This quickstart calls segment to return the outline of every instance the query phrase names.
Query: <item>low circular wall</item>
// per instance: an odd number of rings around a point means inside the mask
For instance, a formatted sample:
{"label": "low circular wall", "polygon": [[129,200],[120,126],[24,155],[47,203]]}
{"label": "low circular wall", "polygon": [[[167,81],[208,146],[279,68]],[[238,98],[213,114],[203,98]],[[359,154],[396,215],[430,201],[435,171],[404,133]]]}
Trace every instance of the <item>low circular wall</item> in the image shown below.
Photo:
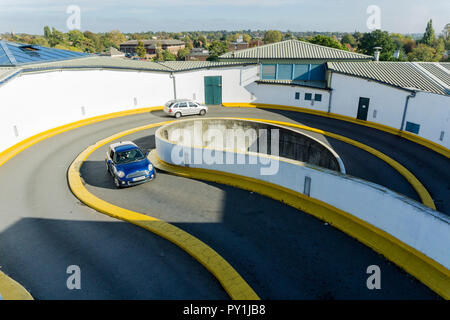
{"label": "low circular wall", "polygon": [[197,119],[180,120],[160,128],[156,133],[158,137],[167,141],[176,143],[181,146],[234,152],[246,154],[255,154],[277,156],[344,173],[345,169],[341,159],[331,148],[320,141],[308,135],[288,128],[267,123],[228,118],[213,118]]}

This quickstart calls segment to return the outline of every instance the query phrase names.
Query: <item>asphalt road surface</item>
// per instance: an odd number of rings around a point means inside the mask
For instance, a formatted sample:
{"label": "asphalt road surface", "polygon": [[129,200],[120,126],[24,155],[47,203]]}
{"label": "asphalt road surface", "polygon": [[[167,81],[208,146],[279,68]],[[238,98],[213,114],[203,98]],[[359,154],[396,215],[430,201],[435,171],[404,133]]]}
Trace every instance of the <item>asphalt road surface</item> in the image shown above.
{"label": "asphalt road surface", "polygon": [[[0,213],[0,263],[2,270],[26,287],[36,299],[228,299],[227,295],[213,276],[196,261],[173,244],[133,225],[110,218],[83,205],[72,194],[67,185],[66,170],[76,156],[88,146],[117,132],[143,125],[168,120],[160,110],[151,113],[118,118],[79,128],[45,140],[24,151],[0,167],[0,199],[2,206]],[[182,178],[159,172],[155,181],[122,190],[115,189],[103,163],[105,150],[101,148],[92,154],[81,170],[89,190],[109,202],[171,222],[202,240],[224,257],[244,278],[262,298],[269,299],[433,299],[438,298],[432,291],[373,251],[341,232],[306,214],[271,199],[232,187]],[[266,110],[211,107],[209,116],[237,116],[287,121],[304,124],[347,136],[376,148],[400,162],[421,180],[437,202],[438,209],[448,213],[449,204],[443,201],[448,193],[448,165],[440,155],[407,141],[380,132],[366,133],[367,128],[335,120],[294,113]],[[418,200],[418,196],[404,178],[384,162],[364,151],[327,137],[319,137],[335,149],[344,161],[347,173],[379,184]],[[380,266],[382,275],[382,290],[368,290],[366,286],[366,268],[374,264]],[[82,270],[82,290],[68,290],[66,268],[77,264]],[[145,148],[154,148],[154,130],[147,130],[127,137]]]}

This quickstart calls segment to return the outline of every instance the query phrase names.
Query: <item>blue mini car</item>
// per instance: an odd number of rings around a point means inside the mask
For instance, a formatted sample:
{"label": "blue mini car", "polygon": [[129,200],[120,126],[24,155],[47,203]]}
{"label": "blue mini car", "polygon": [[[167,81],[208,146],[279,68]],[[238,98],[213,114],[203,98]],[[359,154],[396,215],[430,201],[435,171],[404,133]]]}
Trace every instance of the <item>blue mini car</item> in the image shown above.
{"label": "blue mini car", "polygon": [[105,161],[108,172],[113,176],[115,186],[118,188],[140,184],[154,179],[156,174],[153,166],[147,157],[148,153],[144,153],[137,145],[130,141],[124,141],[126,142],[121,142],[110,145],[105,157]]}

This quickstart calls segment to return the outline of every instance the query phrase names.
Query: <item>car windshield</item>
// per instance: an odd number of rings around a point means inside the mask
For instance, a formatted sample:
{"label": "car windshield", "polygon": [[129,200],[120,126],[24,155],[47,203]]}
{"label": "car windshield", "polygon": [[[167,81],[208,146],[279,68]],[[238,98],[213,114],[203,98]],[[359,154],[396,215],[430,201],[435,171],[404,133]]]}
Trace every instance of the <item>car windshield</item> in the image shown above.
{"label": "car windshield", "polygon": [[131,162],[143,160],[145,157],[141,150],[137,149],[126,150],[128,151],[117,152],[115,156],[115,163],[120,164],[129,163]]}

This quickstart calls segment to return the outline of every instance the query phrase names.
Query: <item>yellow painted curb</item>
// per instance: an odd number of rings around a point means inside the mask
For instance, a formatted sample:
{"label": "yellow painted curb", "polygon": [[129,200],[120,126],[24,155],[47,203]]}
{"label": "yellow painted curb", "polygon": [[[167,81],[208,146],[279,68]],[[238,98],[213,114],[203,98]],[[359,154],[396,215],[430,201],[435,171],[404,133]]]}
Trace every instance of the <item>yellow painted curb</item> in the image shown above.
{"label": "yellow painted curb", "polygon": [[353,145],[370,153],[387,163],[402,175],[412,186],[419,196],[423,204],[435,210],[437,209],[432,198],[428,191],[423,185],[412,173],[399,163],[393,159],[379,151],[362,143],[343,136],[318,129],[302,125],[294,124],[287,122],[271,120],[248,118],[234,118],[237,119],[241,119],[245,120],[258,121],[275,124],[297,128],[304,130],[321,134],[344,142]]}
{"label": "yellow painted curb", "polygon": [[34,300],[30,293],[27,290],[14,280],[2,272],[0,270],[0,291],[1,299],[6,300]]}
{"label": "yellow painted curb", "polygon": [[157,168],[183,177],[204,180],[228,185],[255,192],[287,204],[297,209],[312,215],[326,222],[361,242],[381,254],[412,275],[445,299],[450,299],[450,271],[442,265],[384,231],[348,213],[323,202],[286,188],[260,180],[214,170],[183,167],[169,164],[159,159],[155,150],[150,153],[151,161]]}
{"label": "yellow painted curb", "polygon": [[450,159],[450,150],[443,146],[414,134],[396,129],[392,127],[380,124],[374,122],[355,119],[351,117],[338,114],[325,112],[326,111],[312,110],[307,108],[291,106],[270,104],[252,103],[223,103],[222,106],[227,107],[259,108],[273,109],[298,112],[311,114],[331,118],[345,121],[369,127],[390,133],[391,134],[399,136],[414,142],[430,149]]}
{"label": "yellow painted curb", "polygon": [[[163,106],[156,106],[158,107],[141,108],[107,114],[81,120],[61,126],[42,132],[23,140],[0,153],[0,167],[9,160],[24,150],[39,142],[59,134],[79,127],[114,118],[130,115],[144,113],[156,110],[162,110]],[[26,300],[33,299],[30,293],[17,282],[4,274],[5,273],[0,272],[0,293],[4,299],[20,300],[24,299]]]}
{"label": "yellow painted curb", "polygon": [[112,136],[102,140],[84,150],[74,161],[69,168],[68,173],[68,179],[70,188],[76,197],[91,208],[115,218],[132,223],[150,231],[172,242],[193,257],[215,276],[232,299],[239,300],[259,300],[259,297],[247,283],[227,261],[211,248],[201,241],[183,230],[173,225],[153,217],[122,208],[109,203],[98,198],[89,192],[85,187],[80,175],[80,169],[82,164],[89,156],[94,151],[104,145],[123,136],[131,134],[135,132],[148,129],[172,122],[171,120],[166,122],[152,124],[121,132]]}

